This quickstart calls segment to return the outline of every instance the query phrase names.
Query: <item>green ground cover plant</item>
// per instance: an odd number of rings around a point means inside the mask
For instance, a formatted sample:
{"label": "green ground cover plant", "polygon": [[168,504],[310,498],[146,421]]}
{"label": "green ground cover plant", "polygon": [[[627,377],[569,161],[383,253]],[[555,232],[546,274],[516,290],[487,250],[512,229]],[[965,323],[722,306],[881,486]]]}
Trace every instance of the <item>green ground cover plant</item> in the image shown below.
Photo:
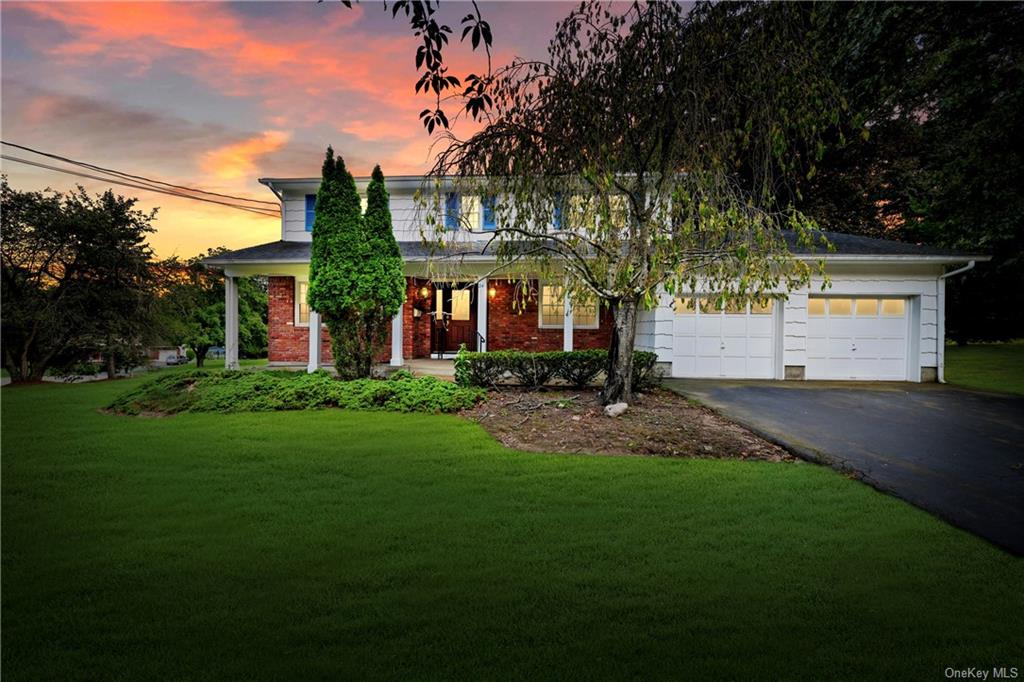
{"label": "green ground cover plant", "polygon": [[462,387],[431,377],[414,378],[407,371],[390,380],[362,379],[341,382],[323,370],[309,374],[289,371],[207,370],[163,373],[125,392],[107,406],[113,412],[134,415],[148,413],[171,414],[186,412],[257,412],[330,408],[408,412],[452,412],[471,407],[485,397],[483,389]]}

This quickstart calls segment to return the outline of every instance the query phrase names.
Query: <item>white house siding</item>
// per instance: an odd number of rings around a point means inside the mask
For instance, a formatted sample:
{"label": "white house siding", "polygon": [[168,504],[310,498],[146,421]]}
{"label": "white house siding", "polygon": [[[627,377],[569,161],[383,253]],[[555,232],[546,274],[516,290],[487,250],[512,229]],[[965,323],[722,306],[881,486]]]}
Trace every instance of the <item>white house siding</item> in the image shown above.
{"label": "white house siding", "polygon": [[[800,376],[807,363],[807,303],[809,295],[848,296],[904,297],[908,299],[908,311],[913,329],[908,340],[908,352],[917,358],[917,364],[909,367],[908,375],[911,380],[917,380],[918,367],[933,368],[938,366],[938,344],[941,337],[938,328],[938,277],[942,271],[941,266],[903,261],[891,264],[865,263],[836,263],[827,267],[832,287],[822,291],[820,278],[814,278],[808,287],[790,292],[781,307],[776,343],[776,378],[785,378],[787,366],[794,369],[790,376]],[[675,350],[673,330],[674,311],[671,306],[673,298],[663,293],[658,308],[641,313],[638,324],[637,348],[657,352],[660,361],[671,363]]]}
{"label": "white house siding", "polygon": [[[392,193],[390,197],[390,205],[395,236],[397,241],[418,241],[422,238],[417,220],[417,210],[412,193]],[[305,230],[305,192],[287,190],[284,194],[282,222],[282,239],[288,241],[311,241],[311,233]],[[365,190],[361,190],[361,197],[365,210]]]}
{"label": "white house siding", "polygon": [[672,296],[662,293],[659,298],[659,306],[653,309],[639,312],[638,321],[637,336],[635,345],[638,349],[657,353],[659,363],[671,363],[673,352],[673,312],[671,308]]}

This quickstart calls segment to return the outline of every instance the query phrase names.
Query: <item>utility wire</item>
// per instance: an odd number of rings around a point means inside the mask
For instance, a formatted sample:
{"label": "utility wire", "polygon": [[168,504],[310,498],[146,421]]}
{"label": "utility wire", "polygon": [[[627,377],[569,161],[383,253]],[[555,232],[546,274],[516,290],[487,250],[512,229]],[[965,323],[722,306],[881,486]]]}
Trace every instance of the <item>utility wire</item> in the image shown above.
{"label": "utility wire", "polygon": [[203,197],[196,196],[170,190],[122,180],[90,174],[80,171],[58,167],[5,154],[0,154],[2,159],[75,176],[93,179],[114,184],[172,196],[224,206],[271,217],[280,218],[280,213],[268,209],[245,206]]}
{"label": "utility wire", "polygon": [[186,186],[173,184],[139,175],[134,175],[50,153],[14,143],[0,140],[0,144],[9,146],[43,156],[93,170],[116,175],[127,179],[152,183],[180,190],[225,198],[266,205],[278,208],[279,204],[275,202],[254,199],[198,189]]}

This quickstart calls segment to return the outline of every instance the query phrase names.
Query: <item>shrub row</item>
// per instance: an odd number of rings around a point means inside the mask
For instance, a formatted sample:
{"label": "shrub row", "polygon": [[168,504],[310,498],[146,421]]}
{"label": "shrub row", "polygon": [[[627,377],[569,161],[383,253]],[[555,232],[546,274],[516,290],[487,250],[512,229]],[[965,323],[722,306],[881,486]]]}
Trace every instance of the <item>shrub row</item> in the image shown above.
{"label": "shrub row", "polygon": [[481,389],[457,386],[433,377],[412,378],[408,372],[398,374],[394,380],[361,379],[341,382],[322,370],[311,374],[288,372],[232,370],[192,370],[164,374],[144,383],[115,400],[108,409],[122,414],[198,412],[236,412],[311,409],[333,407],[348,409],[397,411],[402,412],[451,412],[470,407],[484,398],[486,394]]}
{"label": "shrub row", "polygon": [[[455,382],[461,386],[489,387],[508,380],[530,388],[539,388],[555,379],[559,379],[576,388],[582,388],[593,382],[605,370],[608,360],[608,351],[599,349],[571,351],[532,352],[509,350],[482,352],[460,351],[455,360]],[[647,390],[660,385],[661,377],[657,367],[657,357],[655,353],[644,351],[634,351],[632,390],[637,391]]]}

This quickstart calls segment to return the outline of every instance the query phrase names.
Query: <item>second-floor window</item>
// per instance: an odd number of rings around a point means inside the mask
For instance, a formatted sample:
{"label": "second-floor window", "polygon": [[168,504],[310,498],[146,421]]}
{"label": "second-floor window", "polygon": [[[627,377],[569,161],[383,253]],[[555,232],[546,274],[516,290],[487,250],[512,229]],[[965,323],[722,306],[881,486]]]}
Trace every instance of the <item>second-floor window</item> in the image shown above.
{"label": "second-floor window", "polygon": [[305,231],[312,232],[315,216],[316,194],[307,194],[305,197]]}
{"label": "second-floor window", "polygon": [[563,208],[564,202],[561,193],[555,193],[552,221],[552,226],[555,231],[558,231],[562,229],[563,214]]}
{"label": "second-floor window", "polygon": [[445,201],[445,206],[444,225],[446,230],[458,230],[461,216],[461,196],[457,193],[451,192],[446,194]]}
{"label": "second-floor window", "polygon": [[496,231],[495,197],[484,197],[482,200],[482,229],[486,231]]}

